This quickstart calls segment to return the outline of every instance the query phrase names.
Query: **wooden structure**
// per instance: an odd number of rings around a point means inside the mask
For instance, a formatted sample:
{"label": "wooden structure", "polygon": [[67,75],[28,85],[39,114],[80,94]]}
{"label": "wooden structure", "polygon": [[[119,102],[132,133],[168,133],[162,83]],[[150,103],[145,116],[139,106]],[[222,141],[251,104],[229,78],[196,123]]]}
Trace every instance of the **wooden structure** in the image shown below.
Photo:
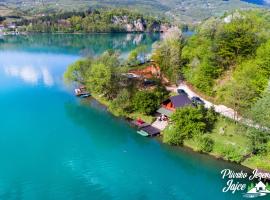
{"label": "wooden structure", "polygon": [[192,101],[188,98],[188,96],[183,94],[179,94],[181,95],[173,96],[171,97],[162,103],[162,107],[166,109],[171,111],[175,111],[178,107],[179,108],[186,106],[192,105]]}

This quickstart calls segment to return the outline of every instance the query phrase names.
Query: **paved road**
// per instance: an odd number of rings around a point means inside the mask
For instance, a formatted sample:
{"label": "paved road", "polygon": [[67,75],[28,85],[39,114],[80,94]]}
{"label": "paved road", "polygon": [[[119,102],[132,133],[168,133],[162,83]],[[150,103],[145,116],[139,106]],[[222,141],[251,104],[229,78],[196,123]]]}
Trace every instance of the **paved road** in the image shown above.
{"label": "paved road", "polygon": [[238,121],[243,124],[248,125],[246,126],[252,127],[258,129],[270,131],[269,128],[260,126],[259,124],[255,124],[255,123],[248,119],[243,118],[240,116],[235,117],[235,113],[237,113],[231,108],[227,107],[223,105],[216,105],[206,100],[192,90],[185,82],[181,82],[178,87],[167,87],[167,90],[175,92],[177,92],[177,89],[183,89],[188,95],[188,96],[190,99],[195,96],[201,98],[205,103],[205,107],[208,108],[214,107],[215,111],[220,114],[233,120]]}
{"label": "paved road", "polygon": [[223,105],[216,105],[211,102],[208,101],[203,98],[199,95],[193,91],[191,89],[188,85],[183,82],[181,82],[178,87],[167,87],[168,90],[172,91],[177,92],[177,89],[183,89],[188,95],[188,96],[190,99],[195,96],[201,98],[205,103],[205,107],[208,108],[214,107],[215,111],[226,117],[230,118],[234,120],[240,121],[241,119],[242,118],[238,116],[236,120],[235,118],[235,114],[236,112],[232,109]]}

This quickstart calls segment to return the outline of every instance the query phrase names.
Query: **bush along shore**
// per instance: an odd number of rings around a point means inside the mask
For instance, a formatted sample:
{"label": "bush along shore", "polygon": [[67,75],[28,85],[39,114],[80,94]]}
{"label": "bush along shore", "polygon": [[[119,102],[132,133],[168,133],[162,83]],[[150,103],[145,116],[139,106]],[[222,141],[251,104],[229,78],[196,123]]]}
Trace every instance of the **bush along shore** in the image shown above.
{"label": "bush along shore", "polygon": [[[166,99],[176,95],[168,92],[165,86],[167,84],[177,84],[179,79],[184,79],[205,96],[212,100],[231,107],[240,115],[256,123],[257,127],[251,127],[234,120],[223,117],[215,113],[214,109],[205,109],[203,104],[195,106],[191,104],[174,109],[169,117],[169,123],[162,132],[162,141],[168,144],[178,146],[185,145],[196,151],[203,152],[226,160],[244,165],[250,168],[257,168],[270,171],[270,104],[270,92],[268,87],[270,68],[269,53],[270,49],[268,44],[270,40],[269,31],[268,13],[256,10],[247,12],[238,12],[219,18],[210,19],[198,27],[197,32],[194,36],[184,39],[177,28],[172,28],[164,35],[164,39],[153,46],[152,59],[155,63],[140,64],[147,59],[145,47],[140,46],[131,52],[127,60],[120,60],[117,52],[109,51],[98,57],[82,59],[69,66],[65,74],[65,80],[85,86],[100,102],[105,104],[114,115],[136,119],[140,118],[150,123],[155,120],[154,115]],[[148,74],[149,65],[155,66],[155,70]]]}

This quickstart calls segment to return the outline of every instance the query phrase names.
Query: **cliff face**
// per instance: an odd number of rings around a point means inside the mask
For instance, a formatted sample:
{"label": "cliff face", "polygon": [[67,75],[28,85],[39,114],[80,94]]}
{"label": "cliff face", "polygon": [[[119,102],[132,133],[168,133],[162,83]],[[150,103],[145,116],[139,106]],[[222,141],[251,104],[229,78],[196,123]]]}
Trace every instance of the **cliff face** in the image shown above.
{"label": "cliff face", "polygon": [[131,19],[126,16],[113,16],[112,19],[112,23],[116,25],[121,26],[128,32],[166,32],[170,27],[170,25],[168,24],[163,24],[160,22],[156,20],[152,21],[147,21],[146,19],[142,18],[135,19]]}

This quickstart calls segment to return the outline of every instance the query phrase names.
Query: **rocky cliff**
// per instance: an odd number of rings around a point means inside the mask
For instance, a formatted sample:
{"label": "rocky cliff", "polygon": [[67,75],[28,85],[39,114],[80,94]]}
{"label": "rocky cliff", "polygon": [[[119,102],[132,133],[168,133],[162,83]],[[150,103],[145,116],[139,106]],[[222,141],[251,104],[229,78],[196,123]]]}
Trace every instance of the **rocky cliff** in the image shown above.
{"label": "rocky cliff", "polygon": [[161,23],[160,21],[156,20],[147,20],[143,18],[133,19],[131,19],[127,16],[113,16],[112,19],[112,23],[116,25],[122,26],[127,32],[166,32],[170,27],[170,25],[165,23]]}

